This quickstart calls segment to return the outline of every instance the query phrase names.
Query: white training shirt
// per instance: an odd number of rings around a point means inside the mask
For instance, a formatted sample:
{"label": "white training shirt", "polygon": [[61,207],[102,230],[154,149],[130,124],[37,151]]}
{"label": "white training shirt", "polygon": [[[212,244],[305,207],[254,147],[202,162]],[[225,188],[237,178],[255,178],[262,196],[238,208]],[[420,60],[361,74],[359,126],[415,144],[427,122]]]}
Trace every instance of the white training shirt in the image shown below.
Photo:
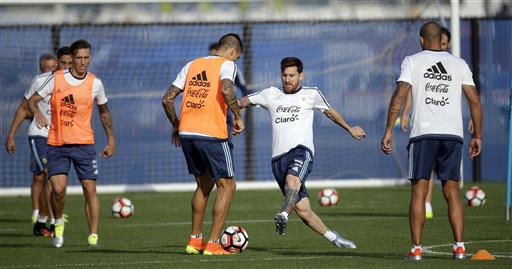
{"label": "white training shirt", "polygon": [[315,87],[303,87],[300,90],[292,94],[287,94],[279,88],[271,87],[247,96],[251,104],[260,106],[267,110],[272,122],[272,158],[277,157],[300,145],[308,147],[314,155],[313,132],[314,109],[320,109],[322,112],[331,108],[319,89]]}
{"label": "white training shirt", "polygon": [[[92,86],[92,96],[91,98],[96,100],[96,104],[101,105],[106,104],[108,100],[106,97],[105,90],[102,82],[99,78],[95,77]],[[53,93],[55,80],[55,74],[52,74],[49,78],[47,83],[41,86],[37,91],[39,95],[45,98]],[[81,79],[75,78],[68,70],[64,70],[64,78],[69,85],[75,86],[79,85],[85,81],[85,77]]]}
{"label": "white training shirt", "polygon": [[401,81],[406,82],[412,85],[412,127],[410,138],[421,138],[427,136],[442,138],[443,137],[458,137],[463,138],[463,129],[461,99],[462,95],[462,85],[474,85],[472,77],[472,73],[465,61],[445,51],[439,51],[426,50],[406,57],[402,63],[400,76],[397,81]]}
{"label": "white training shirt", "polygon": [[[219,80],[227,79],[231,80],[234,84],[237,71],[236,65],[233,61],[227,60],[221,65],[220,76]],[[177,87],[183,91],[185,86],[187,76],[192,60],[183,67],[172,84]],[[213,137],[211,136],[200,133],[184,131],[180,131],[179,134],[182,135],[187,135],[207,137]],[[218,56],[208,56],[204,59],[217,58],[221,58]]]}
{"label": "white training shirt", "polygon": [[[24,98],[27,100],[41,87],[48,82],[53,73],[54,72],[48,72],[35,76],[32,81],[30,88],[25,91]],[[46,127],[38,128],[36,121],[33,119],[30,124],[28,129],[27,136],[38,136],[47,137],[49,129]],[[51,108],[50,103],[51,96],[47,96],[37,104],[39,108],[49,123],[51,116]]]}

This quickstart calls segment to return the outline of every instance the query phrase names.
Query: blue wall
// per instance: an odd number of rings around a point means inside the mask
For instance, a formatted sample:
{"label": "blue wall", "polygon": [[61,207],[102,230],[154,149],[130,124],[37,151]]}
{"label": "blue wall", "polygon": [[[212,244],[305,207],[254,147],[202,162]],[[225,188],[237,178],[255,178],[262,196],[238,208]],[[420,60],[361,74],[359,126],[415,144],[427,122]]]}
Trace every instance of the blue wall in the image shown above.
{"label": "blue wall", "polygon": [[[279,63],[284,56],[297,56],[303,60],[305,67],[305,85],[319,87],[333,107],[337,109],[351,125],[359,125],[366,129],[367,139],[357,142],[319,112],[315,117],[315,141],[316,149],[314,169],[310,179],[376,178],[403,177],[406,172],[406,146],[408,135],[395,130],[395,155],[387,156],[381,153],[379,144],[383,132],[387,108],[403,58],[420,50],[418,42],[418,31],[423,21],[369,21],[365,22],[292,23],[252,23],[251,47],[252,90],[259,90],[271,85],[280,86]],[[78,38],[85,38],[93,44],[91,71],[101,78],[107,90],[117,141],[117,154],[109,160],[100,160],[100,175],[99,184],[191,182],[181,150],[171,146],[170,125],[161,106],[161,98],[183,65],[193,58],[206,55],[208,45],[224,33],[231,32],[242,34],[243,24],[193,24],[189,25],[60,26],[60,44],[67,45]],[[482,161],[483,180],[504,180],[506,174],[508,113],[512,66],[511,48],[512,20],[482,20],[480,39],[480,75],[482,99],[484,107],[484,149]],[[1,121],[0,138],[3,144],[9,125],[23,93],[38,70],[37,65],[38,57],[52,48],[50,27],[29,27],[7,28],[0,28],[2,47],[0,51]],[[29,186],[31,181],[28,165],[29,154],[26,138],[27,121],[16,135],[17,149],[15,156],[10,157],[3,149],[0,154],[0,187]],[[254,168],[256,180],[272,179],[270,168],[271,144],[270,124],[265,110],[254,108]],[[236,179],[245,180],[245,134],[234,137]],[[470,21],[461,21],[462,57],[471,65]],[[99,120],[95,115],[96,147],[99,152],[107,142]],[[471,178],[471,164],[467,157],[464,165],[466,178]],[[241,59],[236,63],[242,72],[245,68]],[[466,124],[470,113],[465,109],[464,115]]]}

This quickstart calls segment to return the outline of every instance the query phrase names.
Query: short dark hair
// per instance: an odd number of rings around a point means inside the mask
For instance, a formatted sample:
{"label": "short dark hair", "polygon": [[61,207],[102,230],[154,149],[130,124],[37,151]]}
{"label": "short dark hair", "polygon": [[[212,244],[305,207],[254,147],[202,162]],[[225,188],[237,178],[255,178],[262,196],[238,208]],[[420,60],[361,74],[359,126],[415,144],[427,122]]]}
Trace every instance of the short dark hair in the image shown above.
{"label": "short dark hair", "polygon": [[67,46],[66,46],[59,48],[57,51],[57,58],[59,58],[64,55],[72,55],[71,52],[71,48]]}
{"label": "short dark hair", "polygon": [[295,57],[286,57],[282,59],[281,64],[281,72],[282,72],[288,67],[293,67],[293,66],[297,67],[297,70],[299,74],[303,72],[303,64],[301,60]]}
{"label": "short dark hair", "polygon": [[42,68],[42,66],[44,61],[53,60],[57,61],[56,57],[54,57],[56,56],[50,53],[44,53],[46,54],[41,55],[39,59],[39,66],[41,70]]}
{"label": "short dark hair", "polygon": [[76,55],[77,51],[80,49],[91,49],[91,44],[87,41],[85,39],[81,39],[72,43],[70,47],[71,53],[72,56]]}
{"label": "short dark hair", "polygon": [[443,34],[447,36],[448,40],[448,44],[451,40],[451,32],[445,27],[441,27],[441,35],[443,35]]}
{"label": "short dark hair", "polygon": [[209,46],[209,51],[216,50],[217,50],[219,46],[217,42],[213,42],[215,43],[211,43]]}
{"label": "short dark hair", "polygon": [[435,22],[431,21],[426,23],[421,27],[420,34],[420,36],[425,39],[430,41],[435,40],[440,40],[441,36],[441,27]]}
{"label": "short dark hair", "polygon": [[243,43],[241,39],[237,34],[233,33],[228,33],[220,38],[218,42],[218,47],[219,49],[226,48],[234,48],[240,52],[241,53],[243,53]]}

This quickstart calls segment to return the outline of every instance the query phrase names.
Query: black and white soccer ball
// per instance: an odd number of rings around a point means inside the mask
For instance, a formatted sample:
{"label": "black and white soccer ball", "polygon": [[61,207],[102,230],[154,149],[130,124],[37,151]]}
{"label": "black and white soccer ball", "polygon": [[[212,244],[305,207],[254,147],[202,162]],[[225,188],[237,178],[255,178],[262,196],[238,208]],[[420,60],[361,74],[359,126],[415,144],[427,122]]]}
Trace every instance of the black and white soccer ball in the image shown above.
{"label": "black and white soccer ball", "polygon": [[471,186],[467,191],[465,195],[466,201],[468,206],[473,207],[479,207],[484,205],[486,201],[486,195],[485,193],[480,187],[476,186]]}
{"label": "black and white soccer ball", "polygon": [[248,233],[245,229],[239,226],[228,226],[223,232],[220,239],[220,242],[223,248],[228,251],[234,253],[238,253],[243,251],[247,248],[249,241]]}
{"label": "black and white soccer ball", "polygon": [[128,198],[120,197],[114,200],[112,207],[112,215],[116,218],[128,218],[132,216],[134,212],[134,205]]}
{"label": "black and white soccer ball", "polygon": [[318,200],[321,206],[329,206],[336,205],[339,201],[339,195],[337,191],[333,188],[323,188],[318,194]]}

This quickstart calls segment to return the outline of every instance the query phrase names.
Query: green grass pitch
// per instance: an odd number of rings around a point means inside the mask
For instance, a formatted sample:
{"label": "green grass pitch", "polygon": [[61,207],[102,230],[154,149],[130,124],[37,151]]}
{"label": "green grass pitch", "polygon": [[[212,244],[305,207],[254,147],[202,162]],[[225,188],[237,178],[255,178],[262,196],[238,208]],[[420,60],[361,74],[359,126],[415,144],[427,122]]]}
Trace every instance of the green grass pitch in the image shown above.
{"label": "green grass pitch", "polygon": [[[0,197],[0,268],[207,268],[416,268],[512,268],[512,224],[505,224],[504,217],[505,184],[480,184],[487,194],[487,203],[481,208],[465,208],[465,236],[467,250],[470,254],[484,248],[498,256],[496,261],[454,261],[449,254],[452,237],[446,212],[447,207],[437,186],[434,195],[434,219],[427,220],[424,231],[423,245],[432,253],[425,253],[423,261],[413,262],[403,259],[410,248],[410,240],[407,215],[410,186],[398,187],[353,189],[338,189],[341,203],[332,207],[321,207],[316,201],[317,189],[309,189],[314,209],[330,228],[338,231],[358,245],[357,249],[338,249],[308,228],[294,214],[290,219],[285,236],[276,236],[273,218],[283,200],[278,190],[253,191],[237,191],[226,225],[238,225],[247,229],[250,238],[249,247],[245,252],[237,255],[210,257],[183,254],[190,230],[190,204],[191,192],[175,193],[122,193],[135,203],[135,215],[128,219],[115,219],[111,216],[110,209],[113,199],[120,195],[101,195],[100,248],[87,247],[87,228],[83,207],[83,197],[79,195],[67,196],[65,211],[71,217],[65,228],[65,244],[60,250],[53,247],[49,239],[31,236],[30,202],[28,197]],[[208,211],[204,233],[209,231],[210,207]]]}

